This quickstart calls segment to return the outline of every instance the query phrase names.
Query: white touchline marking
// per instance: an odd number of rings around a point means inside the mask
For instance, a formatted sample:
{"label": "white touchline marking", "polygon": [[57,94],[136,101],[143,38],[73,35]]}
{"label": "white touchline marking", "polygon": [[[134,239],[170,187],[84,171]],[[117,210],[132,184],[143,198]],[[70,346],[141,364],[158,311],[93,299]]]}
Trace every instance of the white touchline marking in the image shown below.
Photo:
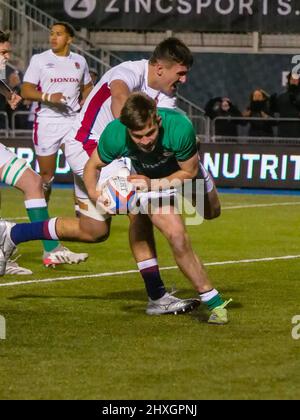
{"label": "white touchline marking", "polygon": [[[140,272],[137,270],[130,270],[124,271],[102,273],[86,275],[76,276],[63,277],[43,279],[39,279],[24,281],[4,283],[0,283],[0,287],[4,287],[26,285],[30,284],[59,282],[77,280],[92,278],[97,278],[119,276],[123,275],[136,274]],[[284,260],[299,259],[300,255],[290,255],[288,256],[274,257],[255,259],[250,259],[226,261],[206,263],[204,265],[208,267],[209,266],[234,265],[235,264],[246,264],[258,262],[270,262],[280,260]],[[163,267],[159,269],[162,271],[178,269],[178,266],[171,266],[169,267]]]}
{"label": "white touchline marking", "polygon": [[282,203],[254,204],[243,205],[229,206],[225,207],[227,206],[222,207],[222,210],[233,210],[238,209],[257,208],[271,207],[284,206],[295,206],[300,205],[300,202],[282,202]]}
{"label": "white touchline marking", "polygon": [[[240,205],[224,206],[223,205],[222,210],[233,210],[238,209],[259,208],[269,207],[286,206],[296,206],[300,205],[300,201],[298,202],[288,202],[276,203],[256,204]],[[2,218],[8,221],[29,221],[28,217],[14,217],[12,218],[4,217]]]}

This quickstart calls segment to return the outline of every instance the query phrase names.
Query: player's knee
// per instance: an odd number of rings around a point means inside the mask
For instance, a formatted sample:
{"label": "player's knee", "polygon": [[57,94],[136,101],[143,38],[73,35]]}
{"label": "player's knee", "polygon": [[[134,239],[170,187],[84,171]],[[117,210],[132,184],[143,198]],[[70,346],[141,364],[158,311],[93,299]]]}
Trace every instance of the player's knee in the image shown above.
{"label": "player's knee", "polygon": [[108,231],[106,232],[99,233],[95,232],[93,235],[93,242],[95,243],[99,243],[104,242],[109,238],[110,234],[110,232]]}
{"label": "player's knee", "polygon": [[30,179],[30,189],[36,194],[41,193],[42,196],[42,178],[36,173],[32,171],[31,170]]}
{"label": "player's knee", "polygon": [[92,243],[96,243],[105,242],[108,238],[110,234],[110,229],[106,226],[97,227],[99,226],[90,226],[84,223],[81,223],[80,226],[81,237],[80,239],[86,242]]}
{"label": "player's knee", "polygon": [[26,168],[28,169],[24,172],[22,179],[21,177],[20,182],[16,186],[20,188],[26,196],[27,199],[40,197],[41,198],[43,197],[42,180],[40,176],[30,168]]}

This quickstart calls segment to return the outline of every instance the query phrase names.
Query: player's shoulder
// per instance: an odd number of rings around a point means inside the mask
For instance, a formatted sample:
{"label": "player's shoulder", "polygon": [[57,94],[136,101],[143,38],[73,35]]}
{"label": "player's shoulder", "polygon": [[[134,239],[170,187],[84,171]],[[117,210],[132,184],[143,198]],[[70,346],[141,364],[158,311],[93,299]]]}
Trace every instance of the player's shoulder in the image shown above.
{"label": "player's shoulder", "polygon": [[126,144],[127,134],[127,130],[125,126],[121,123],[119,119],[115,119],[108,124],[102,133],[100,143],[103,145],[109,146],[109,148],[117,149],[124,148]]}
{"label": "player's shoulder", "polygon": [[126,74],[129,72],[129,73],[139,75],[144,73],[145,66],[145,62],[147,62],[147,60],[139,60],[135,61],[126,61],[112,68],[111,71],[113,73],[122,73],[122,72]]}
{"label": "player's shoulder", "polygon": [[41,62],[50,58],[51,56],[51,50],[48,50],[44,51],[40,53],[34,54],[31,58],[31,60],[37,61],[41,61]]}
{"label": "player's shoulder", "polygon": [[86,59],[81,55],[72,51],[70,54],[70,59],[76,62],[82,63],[84,64],[86,63]]}
{"label": "player's shoulder", "polygon": [[109,123],[106,127],[105,131],[110,132],[108,133],[114,132],[115,134],[117,133],[121,135],[125,133],[126,133],[126,128],[121,122],[119,119],[115,119]]}
{"label": "player's shoulder", "polygon": [[141,60],[135,60],[125,61],[122,63],[120,63],[120,67],[124,67],[134,69],[141,69],[145,67],[145,64],[149,61],[144,59],[143,59]]}

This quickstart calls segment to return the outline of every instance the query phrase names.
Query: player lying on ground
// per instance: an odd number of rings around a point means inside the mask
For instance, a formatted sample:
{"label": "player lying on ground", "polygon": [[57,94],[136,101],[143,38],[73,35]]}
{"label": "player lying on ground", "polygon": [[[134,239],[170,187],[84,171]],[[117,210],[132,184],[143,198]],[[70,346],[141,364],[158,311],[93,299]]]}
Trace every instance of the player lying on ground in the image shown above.
{"label": "player lying on ground", "polygon": [[[132,175],[132,182],[140,184],[142,180],[149,188],[151,178],[151,185],[157,191],[165,186],[165,181],[176,179],[182,181],[196,179],[199,173],[199,160],[196,145],[196,137],[190,121],[183,115],[175,111],[161,110],[157,113],[155,101],[142,94],[132,94],[126,102],[121,114],[121,121],[117,120],[109,124],[102,134],[97,150],[88,162],[85,171],[85,182],[90,197],[95,203],[99,201],[105,207],[101,192],[97,191],[98,170],[101,170],[101,177],[109,176],[108,172],[117,173],[116,167],[110,168],[119,163],[114,160],[121,156],[131,157],[134,168],[139,175]],[[206,303],[211,312],[209,323],[224,324],[228,322],[226,306],[228,302],[223,302],[221,296],[212,286],[202,265],[193,251],[181,217],[172,210],[167,214],[161,214],[151,213],[147,215],[151,221],[167,238],[173,251],[177,264],[198,292],[202,302]],[[87,231],[80,230],[80,221],[59,218],[52,219],[48,222],[32,225],[14,225],[2,222],[0,229],[3,238],[1,242],[3,264],[15,245],[26,240],[40,239],[45,237],[54,239],[58,237],[88,241],[95,236]],[[98,236],[98,240],[104,240],[109,236],[111,220],[110,214],[106,214],[95,226]],[[147,313],[156,313],[156,302],[150,301]],[[140,246],[143,250],[143,239],[135,238],[134,246]],[[157,300],[157,305],[161,306],[164,296]],[[163,198],[169,192],[161,192]],[[147,286],[151,288],[151,283]]]}
{"label": "player lying on ground", "polygon": [[[29,167],[24,159],[20,159],[6,147],[0,143],[0,181],[8,185],[15,187],[24,193],[24,202],[30,220],[33,221],[47,220],[49,218],[46,201],[45,200],[40,176]],[[43,258],[43,262],[45,266],[67,263],[78,263],[85,260],[89,256],[86,254],[77,254],[60,245],[58,241],[43,241],[44,251]],[[11,45],[9,41],[9,34],[0,32],[0,59],[6,63],[10,59]],[[19,266],[15,261],[11,260],[6,264],[6,274],[16,274],[20,275],[33,274],[30,270]],[[6,95],[2,88],[0,92],[4,94],[13,110],[22,98],[15,94],[9,95],[8,91]]]}

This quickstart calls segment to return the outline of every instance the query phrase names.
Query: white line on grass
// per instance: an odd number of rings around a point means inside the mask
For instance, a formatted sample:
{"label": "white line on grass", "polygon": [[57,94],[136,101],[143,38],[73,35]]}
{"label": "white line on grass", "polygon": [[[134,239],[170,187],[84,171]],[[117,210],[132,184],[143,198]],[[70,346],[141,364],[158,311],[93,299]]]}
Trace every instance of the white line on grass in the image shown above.
{"label": "white line on grass", "polygon": [[227,206],[222,207],[222,210],[232,210],[239,209],[258,208],[270,207],[285,206],[295,206],[300,205],[300,201],[298,202],[284,202],[280,203],[252,204],[245,205],[229,206],[225,207]]}
{"label": "white line on grass", "polygon": [[[4,283],[0,283],[0,287],[4,287],[26,285],[30,284],[60,282],[93,278],[97,278],[117,276],[133,274],[139,273],[139,270],[129,270],[127,271],[123,271],[103,273],[93,274],[88,275],[74,276],[53,278],[43,279],[39,279],[24,281]],[[267,258],[253,259],[237,260],[206,263],[205,266],[219,266],[223,265],[244,264],[260,262],[270,262],[280,260],[284,260],[299,259],[300,255],[289,255],[291,256],[271,257]],[[169,267],[163,267],[159,269],[162,271],[179,269],[177,266],[171,266]]]}
{"label": "white line on grass", "polygon": [[[230,206],[226,206],[222,207],[222,210],[234,210],[238,209],[259,208],[271,207],[284,206],[296,206],[300,205],[300,201],[298,202],[288,202],[276,203],[256,204],[240,205]],[[3,217],[5,220],[10,221],[28,221],[28,217],[15,217],[11,218]]]}

